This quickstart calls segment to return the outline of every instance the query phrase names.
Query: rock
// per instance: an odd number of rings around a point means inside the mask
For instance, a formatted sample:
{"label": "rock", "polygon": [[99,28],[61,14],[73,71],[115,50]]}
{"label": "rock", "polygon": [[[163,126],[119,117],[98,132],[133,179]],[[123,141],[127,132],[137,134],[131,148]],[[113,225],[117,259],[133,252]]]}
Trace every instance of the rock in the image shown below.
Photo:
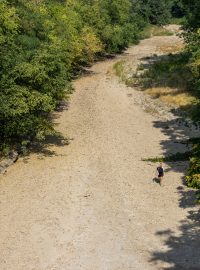
{"label": "rock", "polygon": [[18,152],[13,150],[13,152],[12,150],[9,156],[11,160],[12,159],[13,162],[16,162],[19,156]]}
{"label": "rock", "polygon": [[8,158],[3,159],[0,163],[0,174],[2,174],[6,172],[8,167],[14,164],[17,160],[19,155],[18,152],[17,152],[13,150],[13,152],[12,150],[8,156]]}

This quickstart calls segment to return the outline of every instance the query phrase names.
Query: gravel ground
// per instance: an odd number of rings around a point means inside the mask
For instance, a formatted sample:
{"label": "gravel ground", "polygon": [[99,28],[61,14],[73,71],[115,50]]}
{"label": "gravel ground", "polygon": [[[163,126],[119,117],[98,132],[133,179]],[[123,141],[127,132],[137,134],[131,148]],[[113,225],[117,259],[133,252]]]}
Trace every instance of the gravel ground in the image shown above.
{"label": "gravel ground", "polygon": [[144,104],[148,102],[141,93],[120,83],[112,72],[113,64],[120,59],[129,60],[136,66],[143,57],[156,53],[160,45],[180,42],[176,36],[153,37],[127,50],[122,56],[96,64],[90,69],[90,73],[75,81],[74,85],[76,90],[72,96],[68,107],[54,115],[58,130],[71,139],[69,145],[51,145],[46,153],[32,154],[26,159],[20,158],[18,162],[10,168],[5,175],[0,176],[0,270],[159,270],[163,269],[174,270],[200,270],[200,240],[199,207],[194,204],[195,192],[182,184],[188,164],[184,162],[164,163],[166,171],[163,188],[151,180],[155,177],[155,164],[141,162],[142,158],[159,156],[186,150],[186,146],[178,142],[198,133],[197,131],[178,124],[174,115],[152,115],[146,112]]}

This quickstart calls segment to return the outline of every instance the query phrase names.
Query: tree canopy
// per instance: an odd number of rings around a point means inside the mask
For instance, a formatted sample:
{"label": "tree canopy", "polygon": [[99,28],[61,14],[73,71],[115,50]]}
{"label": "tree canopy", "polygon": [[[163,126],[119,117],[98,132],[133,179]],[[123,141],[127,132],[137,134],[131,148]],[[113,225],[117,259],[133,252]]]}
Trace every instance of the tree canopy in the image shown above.
{"label": "tree canopy", "polygon": [[89,63],[101,55],[120,52],[128,46],[139,41],[141,32],[146,23],[162,24],[167,23],[170,18],[171,0],[163,0],[159,1],[153,0],[59,0],[33,0],[29,1],[21,0],[1,0],[0,5],[0,120],[1,127],[0,131],[1,149],[6,145],[13,144],[34,138],[42,139],[54,131],[49,117],[51,112],[55,109],[60,100],[64,98],[71,90],[70,81],[75,73],[80,67]]}
{"label": "tree canopy", "polygon": [[115,0],[110,1],[106,0],[98,1],[86,0],[70,1],[47,1],[3,0],[0,4],[0,95],[0,121],[1,125],[0,136],[2,144],[34,137],[42,139],[47,134],[51,133],[53,129],[48,117],[50,112],[53,111],[57,104],[67,93],[70,89],[70,79],[72,78],[74,70],[87,63],[92,61],[98,54],[113,53],[119,52],[130,44],[139,40],[139,24],[133,15],[133,5],[131,1],[127,0]]}

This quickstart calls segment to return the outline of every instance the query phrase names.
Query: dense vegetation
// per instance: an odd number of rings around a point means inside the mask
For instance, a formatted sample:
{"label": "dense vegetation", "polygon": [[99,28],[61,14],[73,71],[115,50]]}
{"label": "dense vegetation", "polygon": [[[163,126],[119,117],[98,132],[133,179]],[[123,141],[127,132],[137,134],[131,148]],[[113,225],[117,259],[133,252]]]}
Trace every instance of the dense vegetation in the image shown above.
{"label": "dense vegetation", "polygon": [[117,53],[126,48],[129,44],[138,42],[140,29],[144,26],[144,22],[134,9],[134,4],[129,0],[115,0],[111,1],[105,0],[94,1],[94,0],[61,1],[34,0],[30,1],[20,0],[4,0],[0,2],[0,71],[0,120],[1,128],[0,130],[1,150],[17,143],[27,143],[34,138],[42,139],[48,134],[54,133],[50,118],[50,114],[55,108],[60,100],[64,98],[71,90],[70,81],[74,73],[82,66],[94,60],[98,55],[102,55],[108,53]]}
{"label": "dense vegetation", "polygon": [[52,112],[58,104],[71,90],[70,81],[77,71],[100,56],[120,52],[131,43],[137,43],[140,39],[142,30],[148,23],[163,24],[169,21],[172,5],[171,0],[163,0],[159,2],[152,0],[63,0],[57,1],[53,0],[1,0],[0,5],[0,118],[0,138],[1,142],[0,151],[7,150],[17,145],[25,145],[35,138],[40,140],[44,139],[46,135],[54,133],[50,117]]}
{"label": "dense vegetation", "polygon": [[[200,2],[193,0],[182,0],[182,2],[185,12],[186,21],[184,27],[185,32],[184,33],[185,40],[187,45],[186,49],[189,56],[189,61],[187,64],[190,68],[192,75],[192,87],[194,92],[198,99],[198,102],[196,106],[195,121],[200,122],[200,81],[200,16],[199,18],[200,10]],[[200,202],[200,141],[195,139],[192,156],[190,160],[190,165],[189,174],[187,178],[187,182],[189,186],[196,188],[199,190],[198,194],[198,198]]]}
{"label": "dense vegetation", "polygon": [[145,18],[150,24],[159,25],[163,25],[169,23],[172,17],[177,18],[182,17],[182,7],[179,0],[159,0],[161,1],[153,0],[137,0],[135,6],[135,8],[137,8],[139,14],[141,14],[143,18]]}

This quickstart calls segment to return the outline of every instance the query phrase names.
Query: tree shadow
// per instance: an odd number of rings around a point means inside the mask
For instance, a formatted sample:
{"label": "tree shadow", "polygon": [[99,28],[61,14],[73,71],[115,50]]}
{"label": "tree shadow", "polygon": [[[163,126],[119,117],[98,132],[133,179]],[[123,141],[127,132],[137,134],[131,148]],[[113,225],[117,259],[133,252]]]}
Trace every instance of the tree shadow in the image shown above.
{"label": "tree shadow", "polygon": [[[150,263],[162,265],[159,269],[176,270],[200,270],[200,210],[196,203],[196,190],[185,187],[185,175],[187,170],[188,162],[166,162],[165,163],[170,171],[178,172],[183,174],[183,176],[180,180],[180,185],[177,186],[177,192],[179,196],[179,207],[188,210],[186,218],[180,221],[177,232],[170,229],[157,231],[156,236],[164,240],[163,245],[165,249],[154,251],[151,255]],[[184,152],[189,150],[190,146],[184,143],[189,137],[193,130],[193,136],[199,136],[199,130],[192,123],[189,125],[184,125],[184,120],[178,116],[173,120],[158,120],[154,122],[154,127],[160,129],[162,133],[166,135],[167,139],[160,142],[165,157],[175,154],[177,152]]]}
{"label": "tree shadow", "polygon": [[[169,265],[160,269],[175,270],[200,270],[200,210],[189,210],[188,214],[186,219],[181,221],[179,227],[179,233],[177,234],[171,230],[163,230],[157,232],[156,236],[164,238],[164,245],[167,249],[167,251],[157,251],[152,254],[151,262],[161,263],[162,264],[166,263]],[[186,206],[191,200],[191,195],[194,200],[194,194],[191,194],[191,191],[187,191],[182,194],[183,198],[180,199],[180,204]]]}
{"label": "tree shadow", "polygon": [[70,141],[73,139],[65,138],[61,135],[57,134],[57,135],[48,135],[44,141],[39,141],[35,140],[32,142],[31,143],[28,149],[23,152],[22,153],[24,163],[28,163],[28,162],[30,158],[30,154],[37,154],[39,159],[43,159],[46,157],[64,156],[65,155],[58,154],[56,150],[52,150],[52,147],[64,147],[70,144]]}
{"label": "tree shadow", "polygon": [[[61,156],[61,154],[58,154],[56,150],[54,150],[56,146],[57,147],[64,147],[70,144],[70,142],[74,139],[64,137],[60,132],[54,131],[53,130],[53,134],[47,135],[46,136],[44,140],[38,140],[36,139],[30,140],[30,142],[24,147],[20,145],[18,151],[23,158],[23,160],[26,164],[29,160],[30,156],[30,154],[37,154],[39,159],[44,159],[42,158],[48,157]],[[50,121],[54,123],[54,127],[56,127],[56,120],[60,118],[60,115],[63,111],[68,110],[69,106],[69,102],[66,100],[62,100],[57,106],[55,112],[51,115],[50,120]]]}
{"label": "tree shadow", "polygon": [[[190,68],[188,66],[188,53],[179,52],[177,53],[171,53],[159,55],[155,55],[147,57],[141,58],[142,64],[138,68],[139,80],[142,91],[152,87],[161,87],[159,88],[169,87],[175,90],[178,90],[179,94],[182,91],[189,91],[191,95],[197,96],[195,91],[192,91],[192,76]],[[174,96],[176,93],[174,90]]]}
{"label": "tree shadow", "polygon": [[176,109],[173,110],[178,111],[179,115],[182,114],[188,117],[188,116],[195,121],[199,122],[200,104],[198,100],[200,99],[199,91],[195,91],[196,87],[195,87],[192,74],[188,64],[189,55],[184,52],[178,52],[176,53],[171,53],[160,55],[155,55],[141,58],[142,64],[138,68],[137,73],[133,76],[136,76],[136,85],[139,85],[141,91],[149,90],[153,89],[151,96],[152,98],[157,99],[161,97],[167,100],[171,100],[172,105],[174,101],[178,99],[180,104],[178,109],[175,104]]}
{"label": "tree shadow", "polygon": [[[162,239],[164,249],[152,252],[150,262],[156,265],[157,263],[162,267],[158,269],[177,270],[200,270],[200,210],[196,203],[196,190],[187,188],[185,178],[188,166],[188,161],[183,161],[175,162],[165,161],[169,171],[181,173],[183,176],[180,180],[180,185],[177,186],[177,192],[179,197],[178,206],[187,211],[186,218],[180,221],[178,225],[178,230],[174,231],[170,229],[157,231],[156,236]],[[150,87],[169,87],[175,90],[178,89],[178,93],[189,89],[191,85],[190,73],[187,68],[183,68],[183,62],[188,60],[181,54],[173,55],[174,61],[170,63],[172,56],[168,55],[154,56],[142,59],[141,59],[144,63],[141,68],[141,75],[139,74],[142,80],[142,90],[146,90]],[[198,114],[199,110],[199,104],[191,104],[182,107],[181,110],[177,109],[171,109],[170,111],[174,116],[172,120],[160,120],[154,121],[154,127],[161,130],[161,132],[168,138],[160,142],[164,157],[168,157],[177,153],[184,153],[191,150],[191,145],[186,143],[189,138],[194,137],[199,138],[199,126],[193,122]],[[188,120],[186,112],[190,112],[191,120]],[[198,94],[194,92],[189,93],[198,98]],[[177,92],[172,92],[171,95],[176,96]]]}
{"label": "tree shadow", "polygon": [[55,110],[55,111],[60,113],[64,111],[64,110],[68,110],[69,108],[69,102],[67,100],[64,100],[60,101],[58,105]]}

